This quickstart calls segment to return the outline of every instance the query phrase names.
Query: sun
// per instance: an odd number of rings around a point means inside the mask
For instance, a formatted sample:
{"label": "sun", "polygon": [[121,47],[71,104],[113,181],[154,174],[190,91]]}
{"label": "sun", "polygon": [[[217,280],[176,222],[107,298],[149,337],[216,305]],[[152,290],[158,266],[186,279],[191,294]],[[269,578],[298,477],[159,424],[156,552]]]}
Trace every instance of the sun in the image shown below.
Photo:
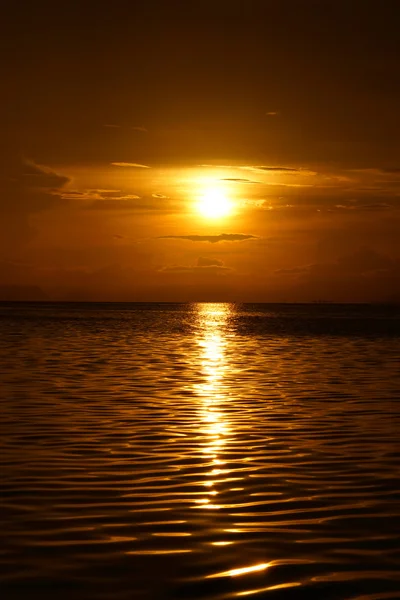
{"label": "sun", "polygon": [[206,190],[199,200],[197,207],[200,214],[205,217],[211,219],[216,219],[227,216],[231,213],[233,208],[232,203],[222,190],[213,188],[215,189]]}

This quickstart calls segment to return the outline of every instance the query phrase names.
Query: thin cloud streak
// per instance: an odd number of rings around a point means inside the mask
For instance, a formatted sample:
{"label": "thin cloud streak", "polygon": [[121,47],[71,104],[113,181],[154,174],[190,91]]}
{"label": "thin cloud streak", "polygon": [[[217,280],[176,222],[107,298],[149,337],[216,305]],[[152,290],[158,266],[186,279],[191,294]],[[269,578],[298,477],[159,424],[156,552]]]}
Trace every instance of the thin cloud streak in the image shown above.
{"label": "thin cloud streak", "polygon": [[174,235],[160,236],[156,239],[168,239],[185,240],[193,242],[206,242],[210,243],[229,242],[238,242],[250,240],[258,239],[258,237],[254,235],[250,234],[245,234],[223,233],[218,235]]}
{"label": "thin cloud streak", "polygon": [[262,182],[250,180],[245,178],[221,178],[220,181],[230,182],[235,183],[254,184],[259,184]]}
{"label": "thin cloud streak", "polygon": [[140,164],[136,163],[124,162],[112,162],[111,165],[114,166],[126,168],[142,168],[147,169],[152,168],[147,165]]}

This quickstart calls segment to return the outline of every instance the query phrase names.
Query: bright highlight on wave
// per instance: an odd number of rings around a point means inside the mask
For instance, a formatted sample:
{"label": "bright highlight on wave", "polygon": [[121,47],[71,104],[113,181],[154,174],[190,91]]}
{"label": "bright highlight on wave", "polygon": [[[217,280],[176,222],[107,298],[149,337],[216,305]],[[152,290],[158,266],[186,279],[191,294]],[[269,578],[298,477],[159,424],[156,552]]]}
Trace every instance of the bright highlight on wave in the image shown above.
{"label": "bright highlight on wave", "polygon": [[228,577],[234,577],[244,575],[249,573],[266,570],[272,563],[263,563],[261,564],[254,565],[247,567],[239,568],[207,576],[207,578]]}
{"label": "bright highlight on wave", "polygon": [[199,200],[197,208],[200,214],[206,218],[215,219],[227,216],[232,212],[233,206],[231,201],[222,190],[214,188],[212,189],[206,190]]}

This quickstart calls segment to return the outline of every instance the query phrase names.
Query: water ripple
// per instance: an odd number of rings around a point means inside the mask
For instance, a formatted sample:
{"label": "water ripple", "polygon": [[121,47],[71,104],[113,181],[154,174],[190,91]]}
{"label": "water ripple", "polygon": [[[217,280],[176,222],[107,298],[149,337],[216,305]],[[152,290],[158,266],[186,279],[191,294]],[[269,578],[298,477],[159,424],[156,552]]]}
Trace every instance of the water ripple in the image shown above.
{"label": "water ripple", "polygon": [[151,598],[336,598],[366,600],[400,598],[400,407],[400,311],[373,307],[225,305],[18,305],[0,307],[0,396],[2,415],[1,457],[2,465],[0,581],[4,598],[46,597],[112,599]]}

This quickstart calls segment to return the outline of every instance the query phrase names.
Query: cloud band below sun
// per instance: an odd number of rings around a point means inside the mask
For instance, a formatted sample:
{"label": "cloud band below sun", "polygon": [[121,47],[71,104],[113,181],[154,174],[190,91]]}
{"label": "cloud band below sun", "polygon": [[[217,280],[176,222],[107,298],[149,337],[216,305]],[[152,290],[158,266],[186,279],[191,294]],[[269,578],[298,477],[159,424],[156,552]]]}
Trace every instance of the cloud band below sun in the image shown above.
{"label": "cloud band below sun", "polygon": [[161,236],[156,239],[170,239],[187,240],[193,242],[204,242],[215,243],[227,241],[228,242],[237,242],[249,240],[258,239],[256,236],[249,234],[224,233],[216,235],[175,235]]}

